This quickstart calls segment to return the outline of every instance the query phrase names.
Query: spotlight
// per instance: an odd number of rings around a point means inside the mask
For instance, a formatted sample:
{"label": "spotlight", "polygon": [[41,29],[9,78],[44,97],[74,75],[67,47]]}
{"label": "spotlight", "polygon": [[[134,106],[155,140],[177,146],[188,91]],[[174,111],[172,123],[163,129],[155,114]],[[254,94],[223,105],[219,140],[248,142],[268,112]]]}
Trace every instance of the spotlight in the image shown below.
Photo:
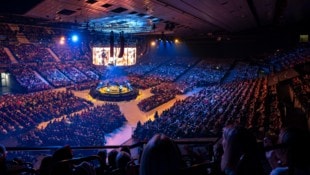
{"label": "spotlight", "polygon": [[154,42],[153,40],[151,43],[151,46],[155,46],[156,44],[155,40]]}
{"label": "spotlight", "polygon": [[63,45],[64,43],[65,45],[65,38],[66,37],[62,36],[59,41],[59,44]]}
{"label": "spotlight", "polygon": [[71,39],[72,39],[73,42],[77,42],[78,40],[78,36],[77,35],[73,35]]}

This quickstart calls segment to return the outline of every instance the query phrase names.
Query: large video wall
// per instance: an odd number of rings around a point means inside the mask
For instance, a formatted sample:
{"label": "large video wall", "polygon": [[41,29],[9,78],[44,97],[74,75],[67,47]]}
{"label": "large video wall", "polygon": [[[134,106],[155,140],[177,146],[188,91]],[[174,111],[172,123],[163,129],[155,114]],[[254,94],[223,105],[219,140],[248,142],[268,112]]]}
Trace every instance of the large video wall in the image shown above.
{"label": "large video wall", "polygon": [[120,49],[119,47],[115,47],[114,50],[114,56],[111,57],[110,54],[110,47],[94,47],[92,48],[93,56],[93,64],[96,65],[106,65],[125,66],[132,65],[136,64],[136,48],[134,47],[125,47],[123,56],[119,58],[118,56],[119,56]]}

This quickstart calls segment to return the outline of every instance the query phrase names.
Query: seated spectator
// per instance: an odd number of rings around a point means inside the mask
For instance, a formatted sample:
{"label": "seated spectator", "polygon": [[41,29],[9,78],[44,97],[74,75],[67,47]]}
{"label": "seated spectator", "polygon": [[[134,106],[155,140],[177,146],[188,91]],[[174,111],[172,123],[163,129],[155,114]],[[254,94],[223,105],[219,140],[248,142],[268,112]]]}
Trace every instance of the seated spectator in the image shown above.
{"label": "seated spectator", "polygon": [[75,166],[75,171],[72,173],[75,175],[96,175],[96,171],[94,167],[89,162],[85,162],[85,161],[79,164],[80,165]]}
{"label": "seated spectator", "polygon": [[118,152],[118,151],[114,149],[115,150],[111,150],[108,154],[108,158],[109,170],[111,171],[115,169],[116,169],[116,159]]}
{"label": "seated spectator", "polygon": [[123,147],[119,150],[122,151],[126,152],[130,155],[131,155],[130,148],[127,146]]}
{"label": "seated spectator", "polygon": [[49,175],[51,170],[52,170],[53,160],[52,156],[46,156],[42,159],[39,169],[39,174],[42,175]]}
{"label": "seated spectator", "polygon": [[6,156],[7,152],[6,154],[6,149],[4,145],[0,144],[0,174],[5,174],[7,170],[6,163]]}
{"label": "seated spectator", "polygon": [[119,151],[117,155],[115,160],[116,162],[116,167],[118,170],[118,171],[121,175],[125,175],[127,171],[127,167],[132,160],[131,155],[127,152],[123,151]]}
{"label": "seated spectator", "polygon": [[106,169],[107,168],[106,157],[107,159],[107,154],[106,150],[102,151],[99,151],[97,154],[101,159],[103,163],[103,165],[104,167],[102,168]]}
{"label": "seated spectator", "polygon": [[219,139],[213,146],[213,154],[214,168],[214,172],[217,172],[214,174],[221,174],[221,159],[223,154],[223,150],[222,139]]}
{"label": "seated spectator", "polygon": [[109,167],[108,166],[106,158],[107,160],[107,151],[105,150],[99,150],[97,154],[97,156],[102,160],[100,160],[102,164],[101,165],[99,168],[96,168],[96,174],[103,174],[107,171]]}
{"label": "seated spectator", "polygon": [[223,132],[222,142],[223,148],[223,153],[221,161],[221,170],[227,175],[263,175],[263,167],[260,161],[258,154],[259,151],[256,139],[252,133],[248,130],[242,127],[238,126],[227,126],[229,127],[224,127]]}
{"label": "seated spectator", "polygon": [[179,173],[184,166],[182,160],[180,151],[176,145],[170,138],[163,134],[156,134],[149,140],[144,149],[142,153],[141,161],[140,166],[140,170],[139,175],[174,175],[179,174]]}
{"label": "seated spectator", "polygon": [[[309,175],[310,173],[310,136],[309,131],[298,128],[289,128],[281,130],[278,143],[284,147],[275,151],[277,159],[273,159],[270,161],[271,165],[278,164],[278,166],[271,171],[270,175]],[[278,161],[276,163],[271,161]],[[271,157],[266,157],[269,158]]]}
{"label": "seated spectator", "polygon": [[64,160],[72,159],[73,157],[72,151],[69,145],[67,145],[65,146],[60,148],[56,150],[52,156],[53,166],[51,173],[51,175],[67,174],[68,175],[73,174],[73,165],[69,163],[59,163]]}
{"label": "seated spectator", "polygon": [[[12,160],[7,160],[7,153],[6,148],[4,145],[0,144],[0,174],[3,175],[13,175],[18,174],[22,172],[26,172],[29,171],[29,172],[33,170],[32,167],[29,167],[27,163],[26,165],[23,160],[16,158],[15,158]],[[33,165],[29,165],[31,166]]]}

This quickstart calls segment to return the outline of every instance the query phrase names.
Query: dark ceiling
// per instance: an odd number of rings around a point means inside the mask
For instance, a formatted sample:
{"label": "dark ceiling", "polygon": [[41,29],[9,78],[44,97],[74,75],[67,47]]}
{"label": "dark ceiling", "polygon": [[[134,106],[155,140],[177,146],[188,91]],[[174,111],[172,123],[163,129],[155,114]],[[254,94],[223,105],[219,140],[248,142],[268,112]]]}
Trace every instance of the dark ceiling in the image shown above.
{"label": "dark ceiling", "polygon": [[214,33],[234,33],[256,29],[275,27],[286,27],[295,28],[308,31],[308,23],[310,15],[310,0],[6,0],[2,0],[0,8],[1,17],[8,15],[6,14],[42,19],[41,23],[58,23],[69,22],[85,28],[92,29],[105,32],[115,30],[138,34],[158,34],[164,32],[167,34],[184,35],[200,35]]}

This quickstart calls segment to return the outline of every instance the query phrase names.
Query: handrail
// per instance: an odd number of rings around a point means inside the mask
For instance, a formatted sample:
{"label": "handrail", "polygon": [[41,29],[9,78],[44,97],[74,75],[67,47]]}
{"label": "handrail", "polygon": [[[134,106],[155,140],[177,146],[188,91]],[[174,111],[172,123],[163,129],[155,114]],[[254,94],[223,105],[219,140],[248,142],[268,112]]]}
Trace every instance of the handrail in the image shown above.
{"label": "handrail", "polygon": [[[104,149],[115,149],[119,148],[128,147],[131,149],[142,146],[143,145],[147,143],[147,141],[139,141],[141,142],[134,143],[130,145],[114,145],[94,146],[71,146],[69,147],[73,150],[85,150]],[[6,147],[7,151],[43,151],[54,150],[63,147],[63,146],[24,146],[22,147]],[[213,144],[217,142],[220,138],[196,138],[192,139],[188,138],[190,139],[175,140],[173,141],[177,144]]]}
{"label": "handrail", "polygon": [[57,162],[57,164],[67,163],[78,164],[84,161],[88,161],[95,160],[99,161],[101,167],[105,166],[104,165],[103,160],[101,160],[101,158],[99,156],[95,155],[91,155],[89,156],[77,158],[68,159]]}

